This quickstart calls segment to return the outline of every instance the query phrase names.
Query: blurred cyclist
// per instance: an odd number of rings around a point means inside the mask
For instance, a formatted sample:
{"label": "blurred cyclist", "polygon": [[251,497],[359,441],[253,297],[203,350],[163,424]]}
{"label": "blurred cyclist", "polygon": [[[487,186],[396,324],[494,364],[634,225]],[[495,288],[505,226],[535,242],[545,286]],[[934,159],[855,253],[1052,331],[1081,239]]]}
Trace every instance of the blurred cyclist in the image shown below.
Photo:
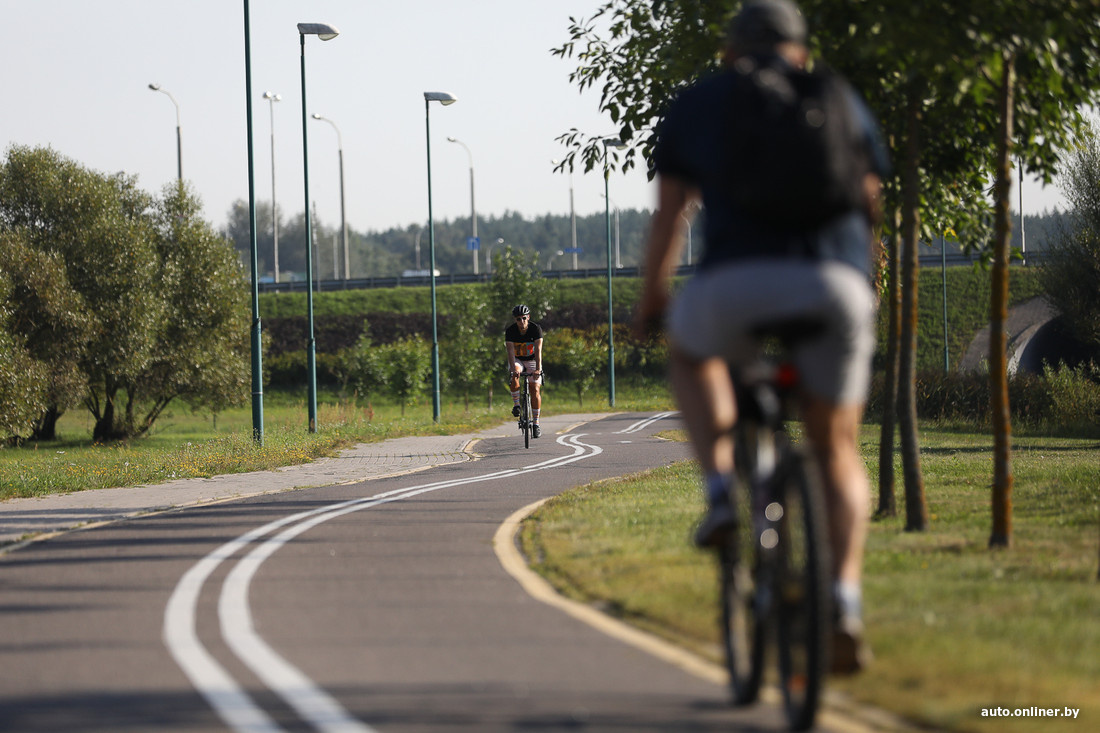
{"label": "blurred cyclist", "polygon": [[[703,79],[676,98],[661,125],[654,157],[658,178],[658,202],[647,247],[644,288],[634,325],[638,331],[648,331],[667,314],[670,269],[679,261],[682,239],[677,221],[689,203],[700,197],[706,210],[705,253],[697,272],[668,310],[667,324],[671,345],[671,382],[705,479],[708,510],[694,537],[699,546],[717,546],[727,540],[735,519],[728,497],[734,480],[731,430],[738,416],[728,365],[749,360],[758,353],[751,332],[755,326],[812,317],[825,326],[818,336],[801,343],[794,355],[805,392],[801,409],[807,435],[821,468],[828,509],[838,615],[834,645],[834,672],[848,673],[860,670],[869,659],[862,626],[861,573],[870,504],[868,477],[858,450],[858,434],[869,384],[875,302],[871,286],[872,221],[877,217],[877,196],[888,164],[871,114],[846,84],[843,111],[859,134],[852,135],[853,149],[840,158],[865,161],[849,204],[819,221],[799,224],[807,206],[782,200],[763,203],[785,206],[786,219],[763,215],[765,207],[740,206],[731,191],[745,190],[744,197],[760,196],[766,181],[779,179],[784,198],[795,196],[805,166],[773,166],[765,170],[731,170],[729,150],[746,141],[729,138],[753,99],[739,95],[738,76],[752,78],[764,97],[804,70],[808,60],[805,22],[798,8],[787,0],[751,0],[731,22],[722,72]],[[747,154],[782,156],[781,145]]]}

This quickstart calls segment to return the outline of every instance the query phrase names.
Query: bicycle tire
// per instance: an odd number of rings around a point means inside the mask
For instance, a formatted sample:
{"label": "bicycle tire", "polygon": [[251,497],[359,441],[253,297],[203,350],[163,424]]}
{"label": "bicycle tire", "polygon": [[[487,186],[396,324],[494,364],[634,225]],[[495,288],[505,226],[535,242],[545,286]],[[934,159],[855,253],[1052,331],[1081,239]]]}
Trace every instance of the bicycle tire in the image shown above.
{"label": "bicycle tire", "polygon": [[829,638],[832,622],[830,575],[830,562],[821,485],[813,461],[785,442],[780,445],[781,456],[776,477],[776,492],[784,511],[778,525],[778,558],[775,589],[777,645],[781,686],[787,719],[792,730],[807,730],[813,726],[826,675]]}
{"label": "bicycle tire", "polygon": [[530,445],[530,440],[532,420],[529,393],[525,387],[521,399],[521,413],[522,429],[525,449],[529,449]]}
{"label": "bicycle tire", "polygon": [[732,700],[735,705],[753,704],[758,698],[762,681],[767,634],[767,620],[761,616],[758,608],[756,570],[758,565],[757,544],[753,538],[752,501],[749,489],[751,482],[753,441],[742,426],[735,436],[736,444],[738,486],[731,499],[736,510],[737,526],[731,543],[718,550],[720,580],[723,644]]}

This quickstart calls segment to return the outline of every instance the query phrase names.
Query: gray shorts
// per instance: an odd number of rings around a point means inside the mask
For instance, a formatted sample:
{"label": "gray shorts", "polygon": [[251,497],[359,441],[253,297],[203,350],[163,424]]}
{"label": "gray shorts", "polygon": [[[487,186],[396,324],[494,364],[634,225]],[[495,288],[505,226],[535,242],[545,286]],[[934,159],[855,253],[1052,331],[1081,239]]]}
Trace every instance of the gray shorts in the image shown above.
{"label": "gray shorts", "polygon": [[760,348],[750,332],[762,324],[809,316],[822,321],[825,330],[798,345],[793,357],[805,390],[816,396],[837,404],[852,404],[865,402],[870,382],[871,360],[874,347],[874,296],[866,277],[852,266],[833,262],[779,259],[732,262],[697,274],[685,286],[669,311],[668,329],[673,348],[697,359],[720,357],[737,366],[757,358]]}

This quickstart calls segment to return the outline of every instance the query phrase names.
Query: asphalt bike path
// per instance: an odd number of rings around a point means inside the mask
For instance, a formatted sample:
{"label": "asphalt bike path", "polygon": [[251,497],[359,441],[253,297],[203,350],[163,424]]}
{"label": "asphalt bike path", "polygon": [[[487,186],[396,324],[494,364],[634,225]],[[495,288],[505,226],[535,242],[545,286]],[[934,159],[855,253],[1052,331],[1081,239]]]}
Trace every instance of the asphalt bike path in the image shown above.
{"label": "asphalt bike path", "polygon": [[[527,451],[511,423],[456,442],[374,448],[376,456],[315,462],[329,485],[292,491],[252,476],[210,481],[200,488],[212,496],[165,503],[164,488],[106,509],[98,498],[92,520],[42,499],[33,511],[22,504],[9,524],[7,503],[0,505],[1,526],[20,532],[32,514],[80,522],[131,517],[14,546],[0,561],[4,662],[0,667],[0,730],[343,731],[653,731],[782,730],[782,717],[773,705],[732,711],[720,672],[623,635],[528,592],[535,586],[515,559],[510,528],[533,504],[578,485],[658,466],[686,457],[686,445],[654,438],[653,433],[677,425],[668,413],[544,418],[544,436]],[[826,714],[823,729],[868,730],[879,728]],[[351,478],[354,463],[375,465],[372,479]],[[200,504],[151,514],[162,505]]]}

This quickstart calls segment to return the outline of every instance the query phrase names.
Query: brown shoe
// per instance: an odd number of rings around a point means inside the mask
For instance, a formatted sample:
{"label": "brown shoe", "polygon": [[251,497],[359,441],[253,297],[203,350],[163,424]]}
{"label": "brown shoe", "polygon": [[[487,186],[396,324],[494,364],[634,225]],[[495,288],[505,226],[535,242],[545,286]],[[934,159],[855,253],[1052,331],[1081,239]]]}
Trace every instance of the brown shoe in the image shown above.
{"label": "brown shoe", "polygon": [[873,658],[870,648],[864,637],[864,628],[862,622],[857,616],[847,615],[838,618],[833,635],[831,673],[843,676],[856,674],[869,666]]}

